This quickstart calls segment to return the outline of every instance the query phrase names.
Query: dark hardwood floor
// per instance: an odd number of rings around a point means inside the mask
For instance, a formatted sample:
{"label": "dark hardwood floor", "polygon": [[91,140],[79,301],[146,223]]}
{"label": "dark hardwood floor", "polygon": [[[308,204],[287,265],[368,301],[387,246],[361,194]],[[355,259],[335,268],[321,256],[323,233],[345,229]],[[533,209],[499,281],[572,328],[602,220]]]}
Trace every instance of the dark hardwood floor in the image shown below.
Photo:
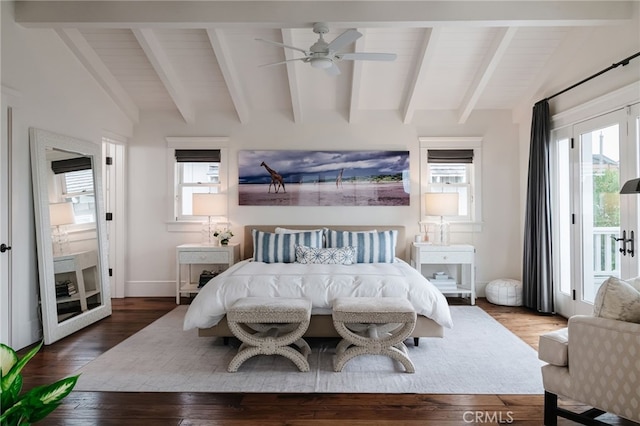
{"label": "dark hardwood floor", "polygon": [[[46,425],[276,425],[437,425],[494,424],[541,425],[543,416],[543,395],[446,395],[424,394],[253,394],[80,392],[75,390],[64,401],[60,407],[39,424]],[[113,300],[113,315],[41,350],[31,361],[23,371],[25,389],[51,382],[72,374],[76,370],[176,307],[173,298],[129,298]],[[566,326],[566,320],[558,316],[540,316],[522,308],[495,306],[479,298],[478,304],[501,323],[537,350],[539,334]],[[461,300],[450,299],[451,304],[467,303]],[[572,408],[572,402],[566,400],[563,405]],[[574,423],[558,421],[562,426]]]}

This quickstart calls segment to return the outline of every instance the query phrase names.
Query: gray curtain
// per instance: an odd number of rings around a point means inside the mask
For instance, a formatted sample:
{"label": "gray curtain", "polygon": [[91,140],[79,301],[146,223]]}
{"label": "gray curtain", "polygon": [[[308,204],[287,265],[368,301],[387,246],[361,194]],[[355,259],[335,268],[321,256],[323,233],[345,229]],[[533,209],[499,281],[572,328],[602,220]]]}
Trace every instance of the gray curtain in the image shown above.
{"label": "gray curtain", "polygon": [[523,270],[523,304],[529,308],[544,313],[550,313],[554,312],[553,299],[553,277],[551,227],[549,165],[550,125],[549,105],[547,99],[534,104],[531,131],[528,183],[526,203],[525,222]]}

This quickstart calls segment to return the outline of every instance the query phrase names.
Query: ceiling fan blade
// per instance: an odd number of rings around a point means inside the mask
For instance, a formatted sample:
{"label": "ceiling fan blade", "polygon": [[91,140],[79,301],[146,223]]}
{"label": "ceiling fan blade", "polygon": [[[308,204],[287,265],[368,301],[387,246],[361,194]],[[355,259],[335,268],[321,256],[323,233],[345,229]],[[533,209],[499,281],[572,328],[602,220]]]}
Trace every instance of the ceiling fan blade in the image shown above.
{"label": "ceiling fan blade", "polygon": [[338,66],[334,63],[332,63],[331,67],[327,68],[326,67],[326,72],[330,75],[336,76],[341,74],[341,72]]}
{"label": "ceiling fan blade", "polygon": [[264,42],[277,46],[296,50],[301,52],[305,54],[305,55],[309,55],[309,52],[303,49],[296,47],[273,41],[260,38],[256,38],[255,40]]}
{"label": "ceiling fan blade", "polygon": [[344,32],[337,37],[331,42],[329,43],[328,47],[329,51],[338,51],[344,47],[354,42],[363,35],[361,33],[353,29],[349,29]]}
{"label": "ceiling fan blade", "polygon": [[392,61],[396,59],[397,55],[389,53],[376,53],[358,52],[353,53],[347,53],[336,55],[339,59],[346,60],[365,60],[388,61]]}
{"label": "ceiling fan blade", "polygon": [[299,58],[291,59],[274,63],[264,64],[258,66],[260,67],[269,67],[284,64],[289,62],[298,61],[306,61],[307,59],[306,57],[303,57]]}

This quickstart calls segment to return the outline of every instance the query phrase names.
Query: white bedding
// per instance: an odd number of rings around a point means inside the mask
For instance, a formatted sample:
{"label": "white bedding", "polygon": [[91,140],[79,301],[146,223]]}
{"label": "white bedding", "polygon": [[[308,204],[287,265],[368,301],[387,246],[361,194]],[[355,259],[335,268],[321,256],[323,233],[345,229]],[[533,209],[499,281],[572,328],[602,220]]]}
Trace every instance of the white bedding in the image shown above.
{"label": "white bedding", "polygon": [[307,298],[312,301],[312,314],[330,314],[333,300],[339,297],[351,296],[356,297],[406,297],[412,304],[418,314],[429,318],[444,327],[450,328],[452,324],[448,303],[440,291],[417,271],[405,262],[399,259],[394,263],[362,263],[349,265],[281,263],[266,263],[247,260],[237,263],[223,273],[214,278],[202,288],[189,306],[184,322],[184,329],[207,328],[217,324],[224,316],[227,310],[237,299],[250,296],[269,297],[294,297]]}

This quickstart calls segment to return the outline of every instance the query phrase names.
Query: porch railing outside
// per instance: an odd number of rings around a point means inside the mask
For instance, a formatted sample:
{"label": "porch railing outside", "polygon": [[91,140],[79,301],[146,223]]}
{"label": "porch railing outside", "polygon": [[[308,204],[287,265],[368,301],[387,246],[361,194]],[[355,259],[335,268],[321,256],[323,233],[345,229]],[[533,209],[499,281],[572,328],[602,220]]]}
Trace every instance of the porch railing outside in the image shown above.
{"label": "porch railing outside", "polygon": [[619,276],[620,268],[620,255],[617,242],[613,238],[619,238],[619,227],[598,227],[593,229],[593,268],[595,281],[599,286],[598,278],[603,277],[605,278],[612,275]]}

